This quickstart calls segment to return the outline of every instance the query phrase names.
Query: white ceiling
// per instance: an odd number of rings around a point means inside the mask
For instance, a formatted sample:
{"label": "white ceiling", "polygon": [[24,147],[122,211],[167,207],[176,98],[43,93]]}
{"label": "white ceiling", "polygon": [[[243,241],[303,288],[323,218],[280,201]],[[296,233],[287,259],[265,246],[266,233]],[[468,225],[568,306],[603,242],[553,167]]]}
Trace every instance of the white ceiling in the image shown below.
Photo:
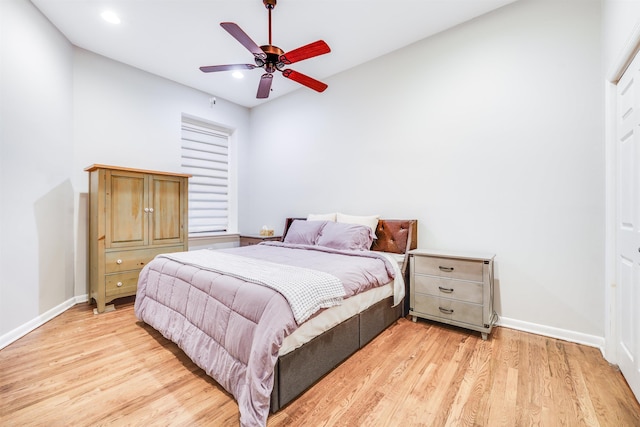
{"label": "white ceiling", "polygon": [[[268,44],[268,12],[261,0],[30,0],[74,45],[247,107],[252,107],[267,101],[256,99],[256,92],[262,69],[246,70],[244,79],[235,79],[230,72],[202,73],[198,67],[208,65],[253,63],[253,55],[218,24],[225,21],[235,22],[259,45]],[[272,43],[286,52],[319,39],[328,43],[332,51],[328,54],[293,64],[289,67],[322,81],[335,74],[378,57],[517,0],[280,0],[272,13]],[[278,74],[274,76],[270,100],[294,90],[310,90]],[[99,14],[108,9],[117,12],[122,22],[118,25],[108,24]]]}

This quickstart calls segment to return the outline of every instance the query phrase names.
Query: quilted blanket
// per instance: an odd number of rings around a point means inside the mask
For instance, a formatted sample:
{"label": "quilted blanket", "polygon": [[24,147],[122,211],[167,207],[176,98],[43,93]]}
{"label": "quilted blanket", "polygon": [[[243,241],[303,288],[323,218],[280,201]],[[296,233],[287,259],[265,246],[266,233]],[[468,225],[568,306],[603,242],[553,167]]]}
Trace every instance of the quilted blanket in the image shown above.
{"label": "quilted blanket", "polygon": [[[275,289],[246,280],[231,273],[222,273],[208,266],[182,262],[169,256],[158,256],[142,270],[139,278],[135,309],[136,316],[174,342],[201,368],[234,396],[239,405],[241,426],[266,426],[274,377],[274,368],[283,339],[298,327],[288,300]],[[332,273],[342,282],[343,293],[348,296],[359,291],[386,284],[393,280],[394,270],[389,261],[383,258],[354,256],[350,254],[336,254],[291,248],[258,245],[234,250],[210,252],[233,253],[255,259],[270,259],[276,262]]]}
{"label": "quilted blanket", "polygon": [[290,306],[296,322],[300,324],[309,318],[321,308],[327,308],[340,304],[345,293],[343,286],[339,279],[331,274],[306,268],[280,264],[218,251],[206,250],[194,251],[160,255],[180,262],[219,273],[223,273],[243,280],[269,287],[277,291],[285,297]]}

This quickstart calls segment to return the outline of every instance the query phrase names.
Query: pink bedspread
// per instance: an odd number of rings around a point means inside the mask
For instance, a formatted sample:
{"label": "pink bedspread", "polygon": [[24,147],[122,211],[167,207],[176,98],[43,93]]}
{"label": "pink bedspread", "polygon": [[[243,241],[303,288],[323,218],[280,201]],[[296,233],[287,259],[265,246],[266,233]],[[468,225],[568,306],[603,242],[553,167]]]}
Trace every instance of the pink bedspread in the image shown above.
{"label": "pink bedspread", "polygon": [[[164,336],[175,343],[200,367],[236,398],[238,402],[241,426],[266,426],[273,383],[274,368],[283,339],[297,328],[290,308],[284,297],[272,289],[192,265],[188,265],[160,256],[147,265],[140,274],[134,313],[142,321],[157,329]],[[225,250],[240,255],[319,270],[335,275],[342,281],[347,296],[391,282],[395,271],[386,258],[374,253],[365,252],[360,254],[277,243],[271,243]]]}

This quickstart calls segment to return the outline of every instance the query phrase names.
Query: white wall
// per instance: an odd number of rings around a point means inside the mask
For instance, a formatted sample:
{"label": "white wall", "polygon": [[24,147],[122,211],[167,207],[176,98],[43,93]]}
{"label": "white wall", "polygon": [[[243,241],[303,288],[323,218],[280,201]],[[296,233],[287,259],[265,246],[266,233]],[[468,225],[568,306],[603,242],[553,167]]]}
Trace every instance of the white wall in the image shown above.
{"label": "white wall", "polygon": [[1,0],[0,5],[0,56],[0,335],[32,320],[44,312],[73,297],[74,288],[73,267],[73,191],[71,182],[73,153],[72,130],[72,46],[27,0]]}
{"label": "white wall", "polygon": [[176,83],[79,48],[74,48],[74,110],[75,170],[81,190],[87,190],[88,179],[83,169],[93,163],[111,164],[130,167],[174,171],[180,171],[180,131],[181,115],[184,113],[234,129],[239,145],[245,144],[248,134],[249,110],[220,98],[216,99],[215,106],[209,103],[211,95]]}
{"label": "white wall", "polygon": [[[232,155],[239,159],[248,143],[249,110],[219,98],[214,106],[210,106],[209,95],[72,46],[27,0],[1,0],[0,5],[1,26],[0,123],[1,138],[0,155],[0,348],[47,320],[87,294],[87,202],[88,178],[84,168],[95,163],[156,170],[180,171],[180,122],[183,113],[223,125],[234,131]],[[233,185],[238,185],[237,176],[232,176]]]}
{"label": "white wall", "polygon": [[603,105],[600,39],[601,2],[596,0],[522,0],[473,21],[328,79],[329,89],[321,95],[305,89],[252,110],[249,166],[240,206],[242,231],[256,231],[263,223],[282,228],[282,218],[316,212],[340,211],[351,214],[379,214],[387,218],[416,218],[420,221],[418,245],[461,250],[494,251],[497,255],[497,309],[506,324],[600,344],[604,331],[604,184]]}

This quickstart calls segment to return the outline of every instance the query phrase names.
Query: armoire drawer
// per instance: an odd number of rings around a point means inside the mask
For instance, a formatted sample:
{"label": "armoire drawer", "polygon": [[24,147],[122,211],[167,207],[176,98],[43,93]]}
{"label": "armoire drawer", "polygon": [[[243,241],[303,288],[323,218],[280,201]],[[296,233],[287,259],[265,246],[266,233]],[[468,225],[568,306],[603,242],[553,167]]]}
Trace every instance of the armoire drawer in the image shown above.
{"label": "armoire drawer", "polygon": [[442,277],[429,276],[416,274],[414,277],[414,282],[415,292],[438,297],[443,297],[478,304],[482,304],[483,300],[483,284],[480,282],[463,281]]}
{"label": "armoire drawer", "polygon": [[184,251],[184,245],[178,245],[180,246],[175,246],[155,248],[150,248],[124,251],[120,250],[105,253],[105,269],[106,273],[110,273],[121,272],[135,269],[139,270],[159,254]]}
{"label": "armoire drawer", "polygon": [[413,312],[422,313],[426,315],[468,324],[478,326],[483,326],[483,306],[479,304],[475,304],[416,293],[413,303]]}
{"label": "armoire drawer", "polygon": [[140,270],[135,270],[122,273],[109,274],[105,275],[105,297],[112,297],[120,295],[124,296],[127,295],[134,295],[137,290],[137,284]]}
{"label": "armoire drawer", "polygon": [[455,279],[483,282],[483,262],[480,260],[468,260],[439,257],[425,257],[419,256],[414,258],[415,273],[444,277]]}

